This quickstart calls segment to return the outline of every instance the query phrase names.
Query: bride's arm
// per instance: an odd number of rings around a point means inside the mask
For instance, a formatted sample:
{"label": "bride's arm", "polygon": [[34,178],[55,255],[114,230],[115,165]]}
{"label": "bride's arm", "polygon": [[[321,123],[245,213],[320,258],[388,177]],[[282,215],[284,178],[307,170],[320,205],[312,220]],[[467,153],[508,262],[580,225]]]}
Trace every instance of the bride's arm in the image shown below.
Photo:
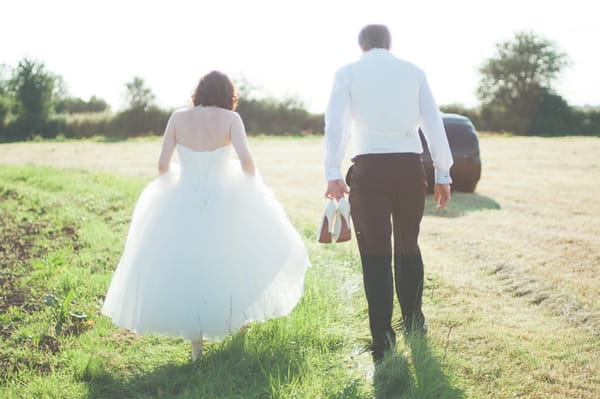
{"label": "bride's arm", "polygon": [[242,119],[237,113],[233,113],[233,119],[230,132],[231,141],[240,161],[242,169],[249,175],[255,175],[255,167],[254,162],[249,150],[246,134]]}
{"label": "bride's arm", "polygon": [[165,132],[163,137],[161,153],[158,162],[158,166],[159,176],[169,171],[170,162],[176,143],[175,136],[174,113],[170,117],[166,127]]}

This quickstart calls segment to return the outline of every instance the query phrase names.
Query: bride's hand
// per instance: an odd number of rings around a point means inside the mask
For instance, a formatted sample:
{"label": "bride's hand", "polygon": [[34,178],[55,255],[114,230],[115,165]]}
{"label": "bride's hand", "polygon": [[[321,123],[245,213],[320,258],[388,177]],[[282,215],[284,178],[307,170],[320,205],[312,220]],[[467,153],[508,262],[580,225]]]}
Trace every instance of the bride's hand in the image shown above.
{"label": "bride's hand", "polygon": [[346,195],[349,191],[345,183],[341,178],[337,180],[329,180],[325,194],[325,197],[329,199],[334,199],[338,200]]}

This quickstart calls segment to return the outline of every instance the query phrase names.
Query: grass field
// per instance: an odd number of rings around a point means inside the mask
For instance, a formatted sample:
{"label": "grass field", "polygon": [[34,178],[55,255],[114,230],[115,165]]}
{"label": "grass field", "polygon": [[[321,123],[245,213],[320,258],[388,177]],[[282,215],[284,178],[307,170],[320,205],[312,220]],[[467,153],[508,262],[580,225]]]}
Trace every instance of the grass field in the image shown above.
{"label": "grass field", "polygon": [[[210,343],[201,362],[190,364],[187,342],[155,336],[138,337],[113,327],[105,317],[99,315],[100,303],[123,246],[131,210],[139,191],[155,174],[159,143],[156,138],[118,142],[80,141],[1,144],[0,153],[0,397],[13,398],[403,398],[599,398],[600,390],[600,212],[594,202],[600,195],[594,180],[600,176],[600,138],[540,138],[485,136],[481,139],[483,175],[475,194],[455,193],[451,204],[439,214],[428,197],[420,241],[426,268],[424,307],[430,331],[427,339],[399,340],[396,354],[375,370],[365,349],[369,336],[356,242],[328,246],[314,243],[314,233],[323,204],[322,147],[321,138],[251,138],[251,146],[264,181],[272,187],[305,240],[314,267],[308,272],[305,297],[290,317],[255,325],[221,343]],[[76,319],[68,313],[85,312],[87,319]]]}

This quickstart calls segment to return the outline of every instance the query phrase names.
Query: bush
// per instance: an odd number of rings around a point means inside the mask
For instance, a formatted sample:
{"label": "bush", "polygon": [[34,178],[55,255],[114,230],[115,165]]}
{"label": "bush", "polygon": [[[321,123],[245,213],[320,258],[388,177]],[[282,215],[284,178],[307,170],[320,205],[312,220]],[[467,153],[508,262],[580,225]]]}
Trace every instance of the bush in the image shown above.
{"label": "bush", "polygon": [[52,117],[45,123],[42,129],[41,133],[42,137],[47,138],[55,138],[59,135],[65,135],[67,128],[66,119],[62,117]]}
{"label": "bush", "polygon": [[526,134],[533,135],[565,135],[572,134],[576,126],[575,119],[571,108],[565,100],[559,95],[546,91],[544,91],[539,97],[534,117]]}
{"label": "bush", "polygon": [[140,108],[124,110],[113,116],[107,113],[99,114],[83,114],[69,117],[66,124],[65,135],[69,138],[86,138],[101,135],[108,137],[124,138],[151,135],[162,135],[172,111],[163,110],[157,107],[152,107],[146,110]]}
{"label": "bush", "polygon": [[576,125],[573,130],[574,134],[594,136],[600,136],[600,108],[591,109],[587,109],[577,108],[573,110],[574,120],[576,121]]}
{"label": "bush", "polygon": [[54,109],[56,113],[72,114],[79,113],[98,113],[107,111],[109,108],[108,104],[103,100],[93,95],[88,101],[78,98],[72,97],[64,98],[56,102]]}
{"label": "bush", "polygon": [[6,126],[8,118],[11,112],[11,110],[13,106],[12,102],[8,96],[4,96],[0,93],[0,135],[3,128]]}
{"label": "bush", "polygon": [[132,137],[150,135],[162,135],[172,111],[163,110],[157,107],[151,107],[146,110],[142,108],[135,108],[126,110],[119,113],[111,120],[108,127],[109,131],[105,132],[105,136],[122,137]]}
{"label": "bush", "polygon": [[110,125],[112,118],[111,113],[87,113],[85,114],[69,115],[66,119],[67,126],[65,132],[66,137],[79,139],[83,138],[87,138],[100,135],[106,135],[110,130]]}
{"label": "bush", "polygon": [[39,137],[49,139],[55,138],[59,134],[65,134],[67,130],[67,124],[65,119],[61,117],[54,117],[43,120],[36,118],[22,118],[22,117],[15,120],[0,130],[0,141],[10,141],[31,140],[35,137]]}
{"label": "bush", "polygon": [[440,110],[445,113],[452,113],[462,115],[468,117],[477,128],[483,130],[487,130],[482,128],[483,124],[481,120],[481,115],[479,110],[474,108],[468,108],[460,104],[451,104],[447,105],[440,106]]}
{"label": "bush", "polygon": [[278,135],[299,135],[309,133],[321,133],[323,130],[323,115],[312,115],[307,111],[296,101],[290,99],[281,101],[270,99],[240,99],[237,110],[244,122],[247,131],[249,135],[257,134]]}

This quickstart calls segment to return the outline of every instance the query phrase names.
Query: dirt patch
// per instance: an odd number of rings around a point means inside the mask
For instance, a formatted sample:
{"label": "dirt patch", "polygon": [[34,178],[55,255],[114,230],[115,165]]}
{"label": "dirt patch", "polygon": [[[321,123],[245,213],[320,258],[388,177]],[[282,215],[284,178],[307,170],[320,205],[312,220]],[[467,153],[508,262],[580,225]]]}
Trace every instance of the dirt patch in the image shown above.
{"label": "dirt patch", "polygon": [[6,326],[2,325],[1,327],[0,325],[0,338],[1,340],[5,340],[9,338],[11,335],[11,329],[10,329]]}
{"label": "dirt patch", "polygon": [[[0,212],[0,314],[5,312],[11,307],[19,307],[29,313],[39,309],[41,305],[28,300],[30,297],[28,288],[20,286],[18,279],[29,271],[28,265],[32,257],[42,255],[47,250],[43,248],[35,248],[36,238],[46,230],[49,222],[41,220],[31,220],[26,217],[19,218],[3,208]],[[16,200],[21,200],[21,195],[16,192],[0,188],[0,202]],[[0,335],[7,337],[9,332],[7,327],[3,327]]]}
{"label": "dirt patch", "polygon": [[9,374],[13,371],[14,367],[14,362],[11,361],[10,357],[4,354],[0,354],[0,381],[4,381],[8,379]]}
{"label": "dirt patch", "polygon": [[0,313],[4,313],[10,306],[26,306],[27,289],[17,286],[16,282],[18,278],[24,271],[24,267],[29,262],[35,242],[34,236],[39,233],[46,227],[47,223],[43,222],[35,222],[27,220],[17,220],[4,209],[0,214]]}
{"label": "dirt patch", "polygon": [[47,352],[51,352],[52,354],[56,354],[60,349],[60,342],[57,338],[47,335],[43,335],[38,345],[38,348],[42,350]]}
{"label": "dirt patch", "polygon": [[45,223],[35,222],[26,220],[18,221],[8,213],[5,209],[0,215],[0,248],[0,266],[3,270],[12,268],[11,262],[17,261],[22,264],[26,263],[30,258],[31,251],[35,242],[31,235],[38,234],[46,225]]}
{"label": "dirt patch", "polygon": [[138,335],[128,330],[124,329],[119,329],[114,332],[110,338],[110,342],[115,342],[121,344],[132,344],[138,339]]}
{"label": "dirt patch", "polygon": [[13,190],[0,187],[0,201],[12,200],[19,201],[22,199],[21,195],[17,192]]}
{"label": "dirt patch", "polygon": [[[5,313],[10,307],[18,307],[28,313],[40,310],[42,305],[36,301],[31,301],[31,295],[29,289],[19,283],[19,279],[30,271],[29,264],[32,258],[42,256],[48,249],[36,247],[36,241],[40,234],[47,234],[49,222],[41,220],[31,220],[26,217],[17,217],[3,208],[0,212],[0,314]],[[23,369],[34,370],[41,375],[48,375],[51,371],[51,366],[47,359],[29,358],[22,359],[14,357],[9,354],[1,354],[0,359],[0,381],[4,380]],[[60,341],[54,337],[43,335],[36,346],[30,348],[53,355],[60,351]],[[0,203],[6,201],[20,201],[21,197],[17,192],[0,189]],[[7,341],[12,339],[15,327],[8,323],[0,327],[0,339]],[[75,228],[71,226],[65,226],[61,232],[64,236],[77,239]],[[34,343],[30,340],[29,345]]]}
{"label": "dirt patch", "polygon": [[[81,249],[82,245],[79,239],[76,226],[68,224],[58,228],[50,228],[49,222],[39,218],[39,214],[45,214],[45,208],[27,210],[35,213],[35,217],[30,218],[26,216],[17,217],[6,209],[0,209],[0,314],[6,312],[8,308],[15,306],[21,307],[28,312],[37,310],[41,307],[40,303],[27,301],[29,297],[27,288],[19,286],[17,282],[20,277],[29,271],[27,266],[32,258],[42,256],[48,252],[48,248],[36,246],[36,240],[42,235],[52,242],[63,240],[71,241],[73,250],[77,252]],[[9,201],[21,202],[23,197],[18,192],[0,187],[0,202]]]}
{"label": "dirt patch", "polygon": [[62,237],[68,239],[72,240],[72,247],[75,252],[78,252],[83,246],[81,242],[77,233],[76,227],[72,225],[64,225],[61,229]]}
{"label": "dirt patch", "polygon": [[52,367],[49,361],[41,359],[34,360],[29,358],[19,359],[10,355],[0,354],[0,382],[8,380],[21,370],[35,371],[39,375],[45,376],[50,374]]}

